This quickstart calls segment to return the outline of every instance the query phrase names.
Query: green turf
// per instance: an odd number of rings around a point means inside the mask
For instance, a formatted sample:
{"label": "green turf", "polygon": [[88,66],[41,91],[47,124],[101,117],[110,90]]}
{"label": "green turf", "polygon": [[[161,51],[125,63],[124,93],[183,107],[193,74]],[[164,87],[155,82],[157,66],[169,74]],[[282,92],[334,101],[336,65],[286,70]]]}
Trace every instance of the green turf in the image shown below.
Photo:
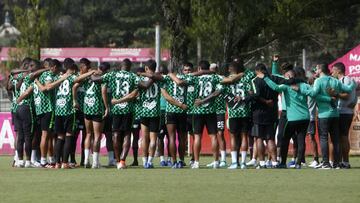
{"label": "green turf", "polygon": [[[57,170],[51,169],[19,169],[10,167],[11,157],[3,156],[0,159],[0,202],[113,202],[248,202],[360,202],[360,157],[352,157],[351,161],[353,168],[349,170],[325,170],[305,169],[300,170],[290,169],[262,169],[232,170],[222,169],[216,170],[203,168],[199,170],[160,168],[145,170],[139,167],[119,171],[114,168],[107,168],[94,170],[90,169]],[[211,157],[201,157],[201,164],[210,163]],[[106,164],[106,158],[102,157],[102,163]],[[157,158],[154,163],[159,163]],[[133,161],[130,157],[128,161]]]}

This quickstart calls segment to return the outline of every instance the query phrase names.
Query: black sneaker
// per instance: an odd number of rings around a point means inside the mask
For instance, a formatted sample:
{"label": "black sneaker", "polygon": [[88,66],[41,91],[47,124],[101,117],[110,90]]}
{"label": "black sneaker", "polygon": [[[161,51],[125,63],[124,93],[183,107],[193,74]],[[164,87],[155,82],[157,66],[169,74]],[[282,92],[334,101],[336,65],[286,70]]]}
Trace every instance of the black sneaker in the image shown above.
{"label": "black sneaker", "polygon": [[295,167],[295,169],[301,169],[301,164],[296,164]]}
{"label": "black sneaker", "polygon": [[287,165],[285,164],[280,164],[276,167],[279,169],[286,169],[287,167]]}
{"label": "black sneaker", "polygon": [[323,164],[321,168],[318,169],[320,169],[327,170],[333,168],[329,165],[331,164]]}
{"label": "black sneaker", "polygon": [[131,163],[130,166],[138,166],[138,161],[133,161],[132,165]]}
{"label": "black sneaker", "polygon": [[333,169],[340,169],[340,167],[341,169],[340,164],[334,163],[332,166]]}

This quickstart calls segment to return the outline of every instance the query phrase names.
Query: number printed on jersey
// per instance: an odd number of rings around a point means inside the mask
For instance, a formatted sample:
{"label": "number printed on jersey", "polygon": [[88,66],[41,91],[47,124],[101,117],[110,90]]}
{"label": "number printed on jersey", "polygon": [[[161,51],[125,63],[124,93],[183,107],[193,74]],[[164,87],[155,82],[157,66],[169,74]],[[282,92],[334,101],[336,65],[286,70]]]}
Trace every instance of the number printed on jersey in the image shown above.
{"label": "number printed on jersey", "polygon": [[63,81],[59,87],[58,92],[57,90],[57,95],[61,95],[65,96],[69,94],[70,92],[70,84],[69,80],[64,80],[66,81]]}

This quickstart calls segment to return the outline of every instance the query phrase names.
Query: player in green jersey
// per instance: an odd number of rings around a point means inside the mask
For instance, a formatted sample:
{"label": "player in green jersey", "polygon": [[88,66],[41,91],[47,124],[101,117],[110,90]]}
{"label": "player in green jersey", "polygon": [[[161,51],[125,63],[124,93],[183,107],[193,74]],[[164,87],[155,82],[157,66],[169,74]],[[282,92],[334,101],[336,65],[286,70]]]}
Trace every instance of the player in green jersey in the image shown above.
{"label": "player in green jersey", "polygon": [[[16,102],[17,102],[18,106],[16,114],[16,119],[18,123],[17,126],[18,134],[17,149],[19,160],[16,164],[17,167],[31,167],[31,161],[30,163],[31,157],[32,144],[33,126],[33,104],[32,93],[33,89],[32,85],[34,78],[38,76],[42,72],[36,72],[40,67],[40,63],[36,60],[32,60],[29,64],[29,68],[31,73],[26,75],[23,79],[18,82],[21,83],[20,88],[19,96]],[[23,159],[24,145],[25,144],[26,159],[25,166]]]}
{"label": "player in green jersey", "polygon": [[113,141],[114,151],[118,169],[125,169],[126,165],[125,163],[128,152],[130,148],[130,141],[132,122],[132,109],[133,103],[132,101],[122,102],[116,102],[120,99],[130,94],[134,95],[137,93],[136,86],[136,75],[130,71],[132,64],[129,59],[124,59],[120,67],[113,71],[106,74],[102,76],[102,82],[105,83],[105,87],[111,91],[111,97],[114,102],[111,107],[112,121]]}
{"label": "player in green jersey", "polygon": [[160,117],[160,96],[161,92],[160,90],[161,84],[162,76],[159,74],[155,74],[157,64],[154,60],[150,60],[146,62],[145,68],[145,72],[139,83],[139,87],[143,86],[140,84],[145,83],[150,84],[148,87],[140,89],[139,94],[140,98],[140,102],[142,106],[140,116],[141,114],[141,130],[143,137],[142,148],[144,157],[143,158],[144,168],[153,168],[153,163],[152,163],[155,153],[157,137],[159,132]]}
{"label": "player in green jersey", "polygon": [[[19,80],[21,80],[24,76],[24,72],[28,71],[29,64],[31,61],[31,59],[27,57],[28,58],[24,58],[22,62],[19,70],[11,72],[7,81],[6,90],[7,90],[9,95],[10,95],[10,101],[12,102],[11,109],[12,124],[14,127],[15,138],[14,141],[14,146],[17,146],[17,127],[18,123],[16,120],[16,113],[18,105],[17,105],[16,101],[19,96],[19,87],[17,88]],[[14,157],[13,166],[13,168],[18,160],[18,157],[17,150],[15,150]]]}
{"label": "player in green jersey", "polygon": [[[172,168],[183,168],[184,164],[184,160],[186,144],[186,122],[184,122],[187,118],[186,111],[187,107],[185,103],[186,95],[186,87],[182,86],[178,86],[169,76],[164,76],[163,85],[161,89],[161,93],[168,103],[166,107],[166,124],[169,137],[169,151],[172,158]],[[182,74],[178,74],[175,76],[181,80],[185,79],[186,75]],[[178,140],[179,144],[178,149],[176,149],[176,133],[178,136]],[[180,160],[178,163],[176,158],[177,150],[179,153]]]}
{"label": "player in green jersey", "polygon": [[[225,123],[226,103],[221,94],[217,97],[216,96],[214,103],[216,111],[217,121],[217,138],[219,143],[220,155],[220,167],[226,167],[226,142],[224,137]],[[213,71],[218,79],[220,82],[223,78],[223,75],[218,74],[219,72],[217,64],[214,63],[210,65],[210,71]],[[212,163],[208,164],[207,167],[213,167],[214,163],[213,161]]]}
{"label": "player in green jersey", "polygon": [[[89,159],[91,143],[91,139],[92,135],[94,136],[93,147],[93,159],[92,168],[100,168],[99,158],[100,142],[101,137],[102,133],[103,123],[103,118],[107,116],[108,112],[107,103],[106,98],[103,97],[101,90],[101,82],[95,82],[90,79],[90,76],[94,74],[101,74],[101,70],[92,70],[88,72],[79,76],[75,79],[74,83],[83,83],[85,90],[84,103],[83,110],[85,119],[84,119],[86,131],[85,146],[84,155],[84,165],[86,168],[91,166],[89,164]],[[103,63],[99,65],[107,65]]]}
{"label": "player in green jersey", "polygon": [[[80,166],[84,166],[85,152],[84,154],[85,148],[86,128],[85,128],[83,108],[85,92],[84,85],[81,83],[75,83],[72,88],[73,100],[73,107],[75,108],[76,112],[76,126],[73,153],[71,154],[75,153],[76,149],[76,142],[81,130],[82,135],[81,138],[81,155]],[[87,73],[91,68],[91,62],[86,58],[81,58],[80,61],[79,69],[79,73],[76,75],[81,75]]]}

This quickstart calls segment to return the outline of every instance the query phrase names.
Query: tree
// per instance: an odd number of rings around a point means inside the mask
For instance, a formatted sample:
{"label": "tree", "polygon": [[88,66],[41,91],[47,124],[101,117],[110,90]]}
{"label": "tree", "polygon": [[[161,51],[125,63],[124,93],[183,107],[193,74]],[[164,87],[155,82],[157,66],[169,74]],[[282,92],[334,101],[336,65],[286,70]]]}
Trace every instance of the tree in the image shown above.
{"label": "tree", "polygon": [[165,17],[165,23],[168,29],[170,37],[170,50],[171,54],[170,69],[173,70],[181,66],[182,63],[188,60],[188,46],[190,42],[190,39],[187,32],[186,32],[189,27],[191,23],[191,12],[190,14],[191,6],[190,1],[186,0],[185,1],[177,0],[161,0],[161,5],[164,17]]}

